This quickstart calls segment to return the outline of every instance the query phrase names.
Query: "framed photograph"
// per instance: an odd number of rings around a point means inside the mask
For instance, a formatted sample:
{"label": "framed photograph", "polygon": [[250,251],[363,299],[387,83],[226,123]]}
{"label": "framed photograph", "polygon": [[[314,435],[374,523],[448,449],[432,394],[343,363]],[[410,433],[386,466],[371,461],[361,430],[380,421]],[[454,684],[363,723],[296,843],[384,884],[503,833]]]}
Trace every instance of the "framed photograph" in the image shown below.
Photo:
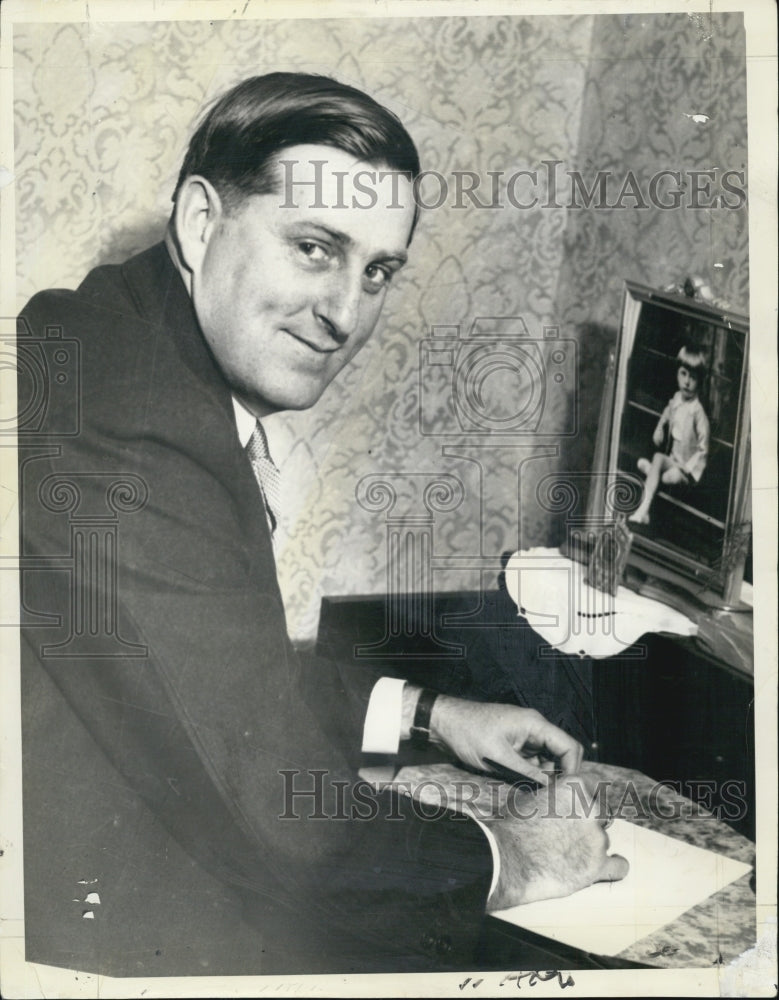
{"label": "framed photograph", "polygon": [[606,382],[589,513],[599,519],[626,514],[634,536],[628,565],[642,573],[685,589],[708,605],[737,604],[751,537],[750,488],[750,439],[748,353],[749,319],[698,297],[694,281],[688,280],[681,288],[663,292],[631,281],[625,281],[621,326]]}

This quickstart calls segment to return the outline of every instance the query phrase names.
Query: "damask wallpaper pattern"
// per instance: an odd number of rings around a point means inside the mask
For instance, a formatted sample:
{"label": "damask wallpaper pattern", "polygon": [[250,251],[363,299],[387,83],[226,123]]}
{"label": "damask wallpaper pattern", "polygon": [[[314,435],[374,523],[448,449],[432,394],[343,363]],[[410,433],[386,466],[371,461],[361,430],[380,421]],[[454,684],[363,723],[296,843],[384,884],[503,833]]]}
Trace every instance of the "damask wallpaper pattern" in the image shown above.
{"label": "damask wallpaper pattern", "polygon": [[[719,175],[727,171],[747,172],[745,43],[741,18],[663,15],[597,19],[592,39],[591,64],[582,112],[580,139],[573,166],[589,178],[599,170],[610,170],[621,177],[631,169],[646,193],[652,176],[662,169],[680,172],[687,188],[684,209],[608,208],[598,211],[596,226],[586,212],[570,212],[566,236],[566,266],[561,276],[561,320],[571,322],[611,322],[617,313],[623,275],[620,268],[604,266],[608,259],[625,261],[635,279],[657,287],[691,274],[703,276],[716,294],[738,311],[748,312],[747,211],[704,207],[718,191]],[[692,176],[697,170],[713,177],[711,195],[705,196],[705,179]],[[695,197],[691,189],[697,184],[701,192]]]}
{"label": "damask wallpaper pattern", "polygon": [[[747,202],[724,192],[729,204],[738,208],[703,208],[722,195],[721,179],[727,171],[739,173],[730,179],[745,192],[747,179],[747,138],[745,40],[741,15],[635,15],[595,18],[579,138],[571,169],[580,171],[591,189],[598,171],[610,171],[615,183],[609,186],[609,203],[617,203],[621,183],[630,171],[638,181],[639,199],[626,197],[621,206],[572,211],[568,214],[556,302],[560,326],[580,343],[580,434],[564,450],[562,468],[573,472],[591,468],[601,395],[591,389],[601,383],[616,336],[625,278],[660,288],[680,282],[687,274],[703,277],[716,297],[743,314],[749,311]],[[681,175],[682,199],[679,208],[656,208],[648,197],[652,178],[664,170]],[[657,201],[673,205],[672,182]]]}
{"label": "damask wallpaper pattern", "polygon": [[[97,262],[119,261],[160,237],[192,121],[204,104],[246,75],[280,69],[322,72],[365,89],[399,114],[419,146],[423,167],[441,174],[450,188],[444,205],[423,212],[408,266],[390,293],[374,339],[311,411],[272,417],[268,433],[287,488],[278,556],[291,633],[299,639],[314,635],[321,594],[382,592],[388,588],[388,523],[408,515],[430,515],[432,586],[439,590],[494,584],[502,552],[559,541],[560,517],[537,490],[561,475],[589,468],[605,358],[618,323],[622,282],[626,277],[661,285],[691,272],[705,274],[719,294],[745,309],[747,292],[746,211],[707,211],[546,207],[542,196],[533,208],[483,208],[452,192],[457,171],[473,171],[482,181],[481,202],[489,201],[489,170],[507,177],[523,169],[545,178],[549,160],[593,178],[598,170],[634,171],[644,184],[655,169],[744,169],[746,142],[744,46],[740,17],[666,15],[631,17],[468,17],[28,25],[15,27],[16,177],[19,306],[40,287],[74,287]],[[519,393],[501,419],[460,421],[453,403],[451,367],[431,364],[431,333],[463,339],[477,319],[489,350],[498,351],[524,330],[539,383],[523,388],[504,371],[491,386]],[[403,586],[426,586],[425,566],[406,564]],[[531,175],[515,188],[517,202],[530,203]],[[439,182],[432,176],[424,197],[432,204]],[[692,115],[708,115],[710,126],[693,122]]]}

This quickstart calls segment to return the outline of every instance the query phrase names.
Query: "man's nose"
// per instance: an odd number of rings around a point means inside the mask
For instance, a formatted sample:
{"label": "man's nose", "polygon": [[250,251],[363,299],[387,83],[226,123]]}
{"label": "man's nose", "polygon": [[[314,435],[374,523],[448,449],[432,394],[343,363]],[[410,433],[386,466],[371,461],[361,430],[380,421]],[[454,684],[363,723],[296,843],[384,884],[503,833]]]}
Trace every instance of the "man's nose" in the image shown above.
{"label": "man's nose", "polygon": [[344,272],[331,276],[317,306],[316,312],[318,320],[325,326],[332,337],[339,344],[345,343],[358,327],[362,297],[362,274]]}

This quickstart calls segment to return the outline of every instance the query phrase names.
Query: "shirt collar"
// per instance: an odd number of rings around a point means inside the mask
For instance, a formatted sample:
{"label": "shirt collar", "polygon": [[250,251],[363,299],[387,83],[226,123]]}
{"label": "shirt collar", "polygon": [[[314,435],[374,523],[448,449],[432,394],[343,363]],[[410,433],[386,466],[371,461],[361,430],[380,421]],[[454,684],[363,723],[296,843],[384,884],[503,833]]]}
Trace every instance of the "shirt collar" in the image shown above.
{"label": "shirt collar", "polygon": [[257,421],[254,415],[250,413],[236,397],[232,395],[232,401],[235,417],[237,430],[241,446],[245,448],[248,444],[254,431]]}

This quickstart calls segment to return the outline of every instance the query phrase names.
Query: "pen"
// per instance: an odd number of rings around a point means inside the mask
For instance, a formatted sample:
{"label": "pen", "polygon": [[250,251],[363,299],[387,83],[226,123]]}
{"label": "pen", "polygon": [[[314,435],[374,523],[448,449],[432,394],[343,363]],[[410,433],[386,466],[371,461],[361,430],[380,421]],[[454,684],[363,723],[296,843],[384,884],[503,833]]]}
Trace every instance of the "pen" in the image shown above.
{"label": "pen", "polygon": [[487,757],[482,757],[483,761],[494,775],[511,784],[516,784],[525,783],[532,786],[534,791],[542,787],[540,782],[533,778],[505,766]]}

